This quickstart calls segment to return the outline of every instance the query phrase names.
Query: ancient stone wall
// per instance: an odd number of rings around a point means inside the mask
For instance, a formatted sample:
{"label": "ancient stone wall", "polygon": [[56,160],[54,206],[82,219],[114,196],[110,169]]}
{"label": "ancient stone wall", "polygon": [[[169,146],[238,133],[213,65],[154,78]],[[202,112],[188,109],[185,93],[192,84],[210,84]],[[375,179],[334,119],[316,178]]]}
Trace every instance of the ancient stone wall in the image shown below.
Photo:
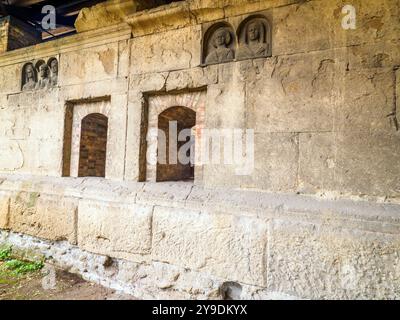
{"label": "ancient stone wall", "polygon": [[[400,298],[400,196],[399,65],[400,6],[397,0],[352,1],[357,13],[357,29],[344,30],[341,22],[344,3],[339,0],[296,1],[190,0],[126,16],[123,23],[89,31],[54,41],[0,54],[0,226],[4,240],[27,246],[33,241],[21,241],[22,234],[41,239],[36,249],[56,257],[54,262],[102,283],[127,288],[142,297],[221,297],[219,289],[234,281],[242,288],[241,298],[268,298],[289,296],[299,298]],[[158,128],[160,114],[172,107],[184,107],[196,112],[196,124],[193,130],[196,141],[204,141],[203,129],[254,129],[254,171],[238,176],[236,164],[201,164],[194,167],[194,182],[157,182],[157,166],[147,161],[157,150],[157,137],[150,137],[151,128]],[[82,119],[91,114],[100,114],[108,118],[105,178],[78,178],[82,125]],[[54,253],[61,245],[67,253],[68,259]],[[76,254],[93,258],[79,262]]]}

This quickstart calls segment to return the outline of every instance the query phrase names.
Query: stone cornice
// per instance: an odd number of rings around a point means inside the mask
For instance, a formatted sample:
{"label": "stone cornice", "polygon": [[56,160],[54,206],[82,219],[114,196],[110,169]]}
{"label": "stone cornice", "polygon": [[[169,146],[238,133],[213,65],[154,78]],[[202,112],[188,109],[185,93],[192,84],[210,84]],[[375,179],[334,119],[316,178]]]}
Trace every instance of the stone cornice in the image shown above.
{"label": "stone cornice", "polygon": [[24,62],[28,60],[43,58],[44,57],[55,56],[62,53],[74,51],[100,45],[114,42],[131,38],[131,29],[129,25],[125,23],[120,24],[91,31],[80,33],[55,40],[42,43],[35,45],[11,51],[0,54],[0,66],[4,66]]}
{"label": "stone cornice", "polygon": [[199,24],[250,13],[293,4],[301,2],[300,0],[261,0],[249,3],[249,0],[221,0],[217,1],[205,0],[186,0],[188,1],[174,3],[170,5],[163,6],[148,10],[138,12],[126,17],[125,20],[132,28],[132,33],[134,37],[143,36],[149,34],[171,30]]}
{"label": "stone cornice", "polygon": [[126,17],[125,22],[96,30],[80,33],[70,36],[7,52],[0,54],[0,66],[4,66],[44,57],[53,56],[63,53],[92,47],[117,41],[131,38],[131,36],[136,37],[185,27],[218,20],[243,14],[265,10],[298,3],[303,0],[261,0],[249,3],[247,0],[221,0],[217,1],[205,0],[188,0],[186,1],[178,2],[148,10],[137,12]]}

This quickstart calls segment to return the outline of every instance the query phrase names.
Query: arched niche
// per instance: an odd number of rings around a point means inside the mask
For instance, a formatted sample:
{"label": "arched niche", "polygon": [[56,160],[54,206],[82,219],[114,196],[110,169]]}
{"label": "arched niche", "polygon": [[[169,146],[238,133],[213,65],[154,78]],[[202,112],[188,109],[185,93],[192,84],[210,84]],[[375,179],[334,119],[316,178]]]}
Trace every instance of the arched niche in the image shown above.
{"label": "arched niche", "polygon": [[57,58],[53,57],[49,58],[47,64],[50,73],[49,78],[49,83],[51,87],[53,87],[57,86],[58,82],[58,76],[59,66]]}
{"label": "arched niche", "polygon": [[194,153],[195,137],[192,130],[196,124],[196,112],[189,108],[180,106],[172,107],[165,110],[158,115],[158,128],[159,132],[157,152],[157,164],[156,181],[181,181],[194,180]]}
{"label": "arched niche", "polygon": [[261,15],[252,15],[241,22],[238,29],[237,34],[239,45],[238,50],[236,56],[237,60],[253,59],[255,58],[270,57],[272,54],[272,40],[271,25],[269,21],[265,16]]}
{"label": "arched niche", "polygon": [[27,63],[23,66],[22,70],[21,79],[21,90],[26,91],[35,89],[37,81],[37,72],[33,64],[34,63]]}
{"label": "arched niche", "polygon": [[49,68],[47,64],[44,60],[38,60],[35,65],[38,75],[38,79],[36,87],[36,89],[44,89],[49,87],[50,79],[50,73]]}
{"label": "arched niche", "polygon": [[107,140],[108,134],[108,119],[105,115],[98,113],[90,113],[82,119],[81,126],[80,146],[79,155],[79,166],[78,177],[105,177],[106,163]]}
{"label": "arched niche", "polygon": [[236,36],[234,30],[230,24],[226,22],[220,22],[211,26],[204,35],[203,42],[202,63],[206,65],[222,63],[233,61],[235,58],[235,53],[237,42]]}

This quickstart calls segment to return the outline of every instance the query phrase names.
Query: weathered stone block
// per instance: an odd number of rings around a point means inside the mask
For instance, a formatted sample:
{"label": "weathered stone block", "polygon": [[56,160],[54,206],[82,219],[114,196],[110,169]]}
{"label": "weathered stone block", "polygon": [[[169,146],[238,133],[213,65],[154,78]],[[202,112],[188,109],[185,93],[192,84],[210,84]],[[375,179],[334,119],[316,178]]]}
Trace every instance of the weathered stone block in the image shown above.
{"label": "weathered stone block", "polygon": [[10,197],[8,193],[2,192],[0,192],[0,229],[8,229],[9,213]]}
{"label": "weathered stone block", "polygon": [[331,131],[333,126],[334,107],[335,103],[334,82],[336,64],[340,64],[341,60],[335,60],[331,52],[326,53],[311,53],[268,60],[262,65],[254,65],[246,61],[241,62],[243,76],[246,81],[246,97],[247,127],[260,132],[288,132]]}
{"label": "weathered stone block", "polygon": [[13,64],[11,65],[1,66],[0,69],[0,83],[1,93],[3,94],[10,93],[8,94],[19,92],[21,91],[21,72],[23,65],[24,64]]}
{"label": "weathered stone block", "polygon": [[150,205],[154,204],[168,206],[180,206],[188,196],[192,190],[193,184],[189,182],[185,183],[183,182],[178,184],[171,182],[163,182],[155,183],[147,182],[142,189],[138,192],[136,197],[136,201],[141,204]]}
{"label": "weathered stone block", "polygon": [[263,275],[264,271],[267,230],[266,223],[256,218],[239,217],[223,214],[216,214],[162,207],[156,207],[153,219],[153,259],[200,271],[211,273],[225,279],[233,281],[241,280],[241,282],[255,285],[264,286],[265,282]]}
{"label": "weathered stone block", "polygon": [[252,188],[258,188],[275,192],[291,192],[295,191],[297,183],[298,157],[298,135],[290,133],[268,133],[264,134],[255,134],[255,148],[254,146],[255,155],[254,172],[249,176],[243,176],[241,187]]}
{"label": "weathered stone block", "polygon": [[207,91],[206,117],[205,122],[205,128],[210,129],[218,128],[219,129],[225,128],[232,129],[241,129],[245,127],[246,97],[245,84],[240,77],[239,71],[237,67],[233,62],[220,67],[220,73],[229,74],[229,82],[218,84],[208,86]]}
{"label": "weathered stone block", "polygon": [[193,18],[193,16],[188,9],[188,2],[171,3],[166,11],[163,7],[159,8],[154,8],[155,4],[155,1],[145,1],[141,0],[141,4],[145,3],[144,7],[153,7],[154,9],[146,11],[142,11],[125,19],[125,20],[132,28],[132,32],[134,36],[139,37],[151,34],[159,34],[172,29],[180,29],[190,25]]}
{"label": "weathered stone block", "polygon": [[213,69],[194,68],[189,70],[171,72],[168,77],[166,83],[166,91],[180,90],[187,89],[195,89],[207,86],[208,84],[212,84],[217,82],[217,73],[212,71]]}
{"label": "weathered stone block", "polygon": [[93,48],[65,53],[60,61],[60,75],[61,77],[60,82],[64,85],[68,85],[111,79],[116,77],[118,69],[118,42],[107,44]]}
{"label": "weathered stone block", "polygon": [[[341,12],[345,5],[342,1],[336,0],[327,2],[313,1],[302,2],[291,5],[283,6],[274,9],[273,48],[273,55],[277,55],[304,52],[362,44],[367,42],[374,43],[397,39],[396,36],[400,31],[400,22],[395,18],[399,13],[399,7],[395,0],[375,1],[367,1],[358,0],[352,1],[351,5],[355,8],[356,20],[356,29],[344,29],[342,26],[342,20],[346,15]],[[315,32],[315,30],[320,30],[322,20],[324,23],[324,32]]]}
{"label": "weathered stone block", "polygon": [[14,231],[50,240],[67,240],[71,243],[75,243],[76,233],[75,227],[76,221],[76,212],[77,204],[75,200],[61,196],[50,196],[34,192],[21,192],[12,197],[10,203],[9,228]]}
{"label": "weathered stone block", "polygon": [[113,94],[126,94],[128,90],[128,83],[127,79],[123,78],[118,78],[116,79],[110,79],[102,81],[98,81],[89,83],[84,83],[68,86],[62,87],[60,93],[60,101],[67,101],[90,100],[94,97],[104,97],[109,96]]}
{"label": "weathered stone block", "polygon": [[396,71],[395,78],[396,76],[396,82],[395,95],[396,105],[394,106],[395,110],[393,110],[392,121],[392,126],[396,131],[400,131],[400,69],[399,67]]}
{"label": "weathered stone block", "polygon": [[118,60],[118,77],[128,77],[129,73],[130,55],[130,47],[129,40],[122,40],[118,42],[118,51],[119,55]]}
{"label": "weathered stone block", "polygon": [[400,265],[399,254],[400,238],[399,234],[387,234],[375,232],[366,232],[362,230],[328,226],[324,224],[291,221],[275,220],[270,226],[269,247],[267,259],[267,278],[268,290],[287,293],[300,297],[312,299],[398,299],[400,294],[398,289],[400,284]]}
{"label": "weathered stone block", "polygon": [[338,186],[337,189],[346,194],[346,192],[359,195],[371,195],[387,197],[400,197],[400,182],[399,178],[400,166],[400,140],[397,134],[383,133],[373,132],[369,133],[351,132],[345,132],[336,134],[337,143],[336,160],[336,177]]}
{"label": "weathered stone block", "polygon": [[138,1],[122,0],[112,0],[106,2],[100,3],[91,7],[84,8],[80,11],[78,16],[75,22],[75,27],[78,32],[83,32],[121,23],[123,22],[125,17],[130,14],[136,12]]}
{"label": "weathered stone block", "polygon": [[140,62],[131,65],[131,74],[135,74],[159,72],[174,70],[186,69],[200,65],[200,45],[201,43],[200,38],[201,36],[200,27],[195,27],[189,27],[181,29],[135,38],[131,40],[131,61],[136,61]]}
{"label": "weathered stone block", "polygon": [[392,131],[393,129],[388,117],[392,112],[394,103],[394,77],[393,70],[389,69],[368,69],[366,70],[352,70],[337,74],[338,78],[335,90],[337,93],[337,98],[335,110],[335,131]]}
{"label": "weathered stone block", "polygon": [[299,191],[306,193],[316,193],[330,190],[334,190],[337,186],[335,183],[335,169],[336,165],[335,144],[335,134],[330,132],[326,133],[309,133],[299,134]]}
{"label": "weathered stone block", "polygon": [[0,171],[13,171],[22,168],[24,164],[24,156],[22,152],[20,144],[16,141],[11,141],[7,139],[0,139]]}
{"label": "weathered stone block", "polygon": [[127,100],[127,95],[116,95],[116,94],[112,96],[111,103],[111,108],[118,108],[119,112],[110,114],[108,136],[108,140],[107,159],[109,159],[109,163],[107,166],[107,178],[112,179],[117,179],[122,180],[124,173],[125,148],[121,148],[121,143],[126,146],[126,130],[127,108],[128,101]]}
{"label": "weathered stone block", "polygon": [[151,226],[153,206],[120,204],[116,203],[85,200],[79,202],[78,219],[78,242],[79,246],[91,252],[130,260],[135,259],[135,254],[139,254],[144,255],[149,254],[151,247],[151,236],[152,228]]}

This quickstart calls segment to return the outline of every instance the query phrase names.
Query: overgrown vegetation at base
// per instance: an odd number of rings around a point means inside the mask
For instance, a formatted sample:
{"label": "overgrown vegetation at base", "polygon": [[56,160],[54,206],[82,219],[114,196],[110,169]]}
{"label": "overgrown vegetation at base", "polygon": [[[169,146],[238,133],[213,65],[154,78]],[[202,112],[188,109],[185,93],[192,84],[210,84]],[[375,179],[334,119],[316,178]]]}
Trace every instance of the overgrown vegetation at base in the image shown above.
{"label": "overgrown vegetation at base", "polygon": [[21,260],[13,257],[12,252],[12,247],[6,247],[1,249],[0,250],[0,273],[9,272],[14,275],[18,276],[19,275],[23,275],[27,273],[34,272],[38,271],[43,268],[45,262],[41,261],[31,261]]}
{"label": "overgrown vegetation at base", "polygon": [[10,247],[5,247],[7,248],[0,249],[0,261],[4,261],[8,260],[11,256],[12,248]]}

